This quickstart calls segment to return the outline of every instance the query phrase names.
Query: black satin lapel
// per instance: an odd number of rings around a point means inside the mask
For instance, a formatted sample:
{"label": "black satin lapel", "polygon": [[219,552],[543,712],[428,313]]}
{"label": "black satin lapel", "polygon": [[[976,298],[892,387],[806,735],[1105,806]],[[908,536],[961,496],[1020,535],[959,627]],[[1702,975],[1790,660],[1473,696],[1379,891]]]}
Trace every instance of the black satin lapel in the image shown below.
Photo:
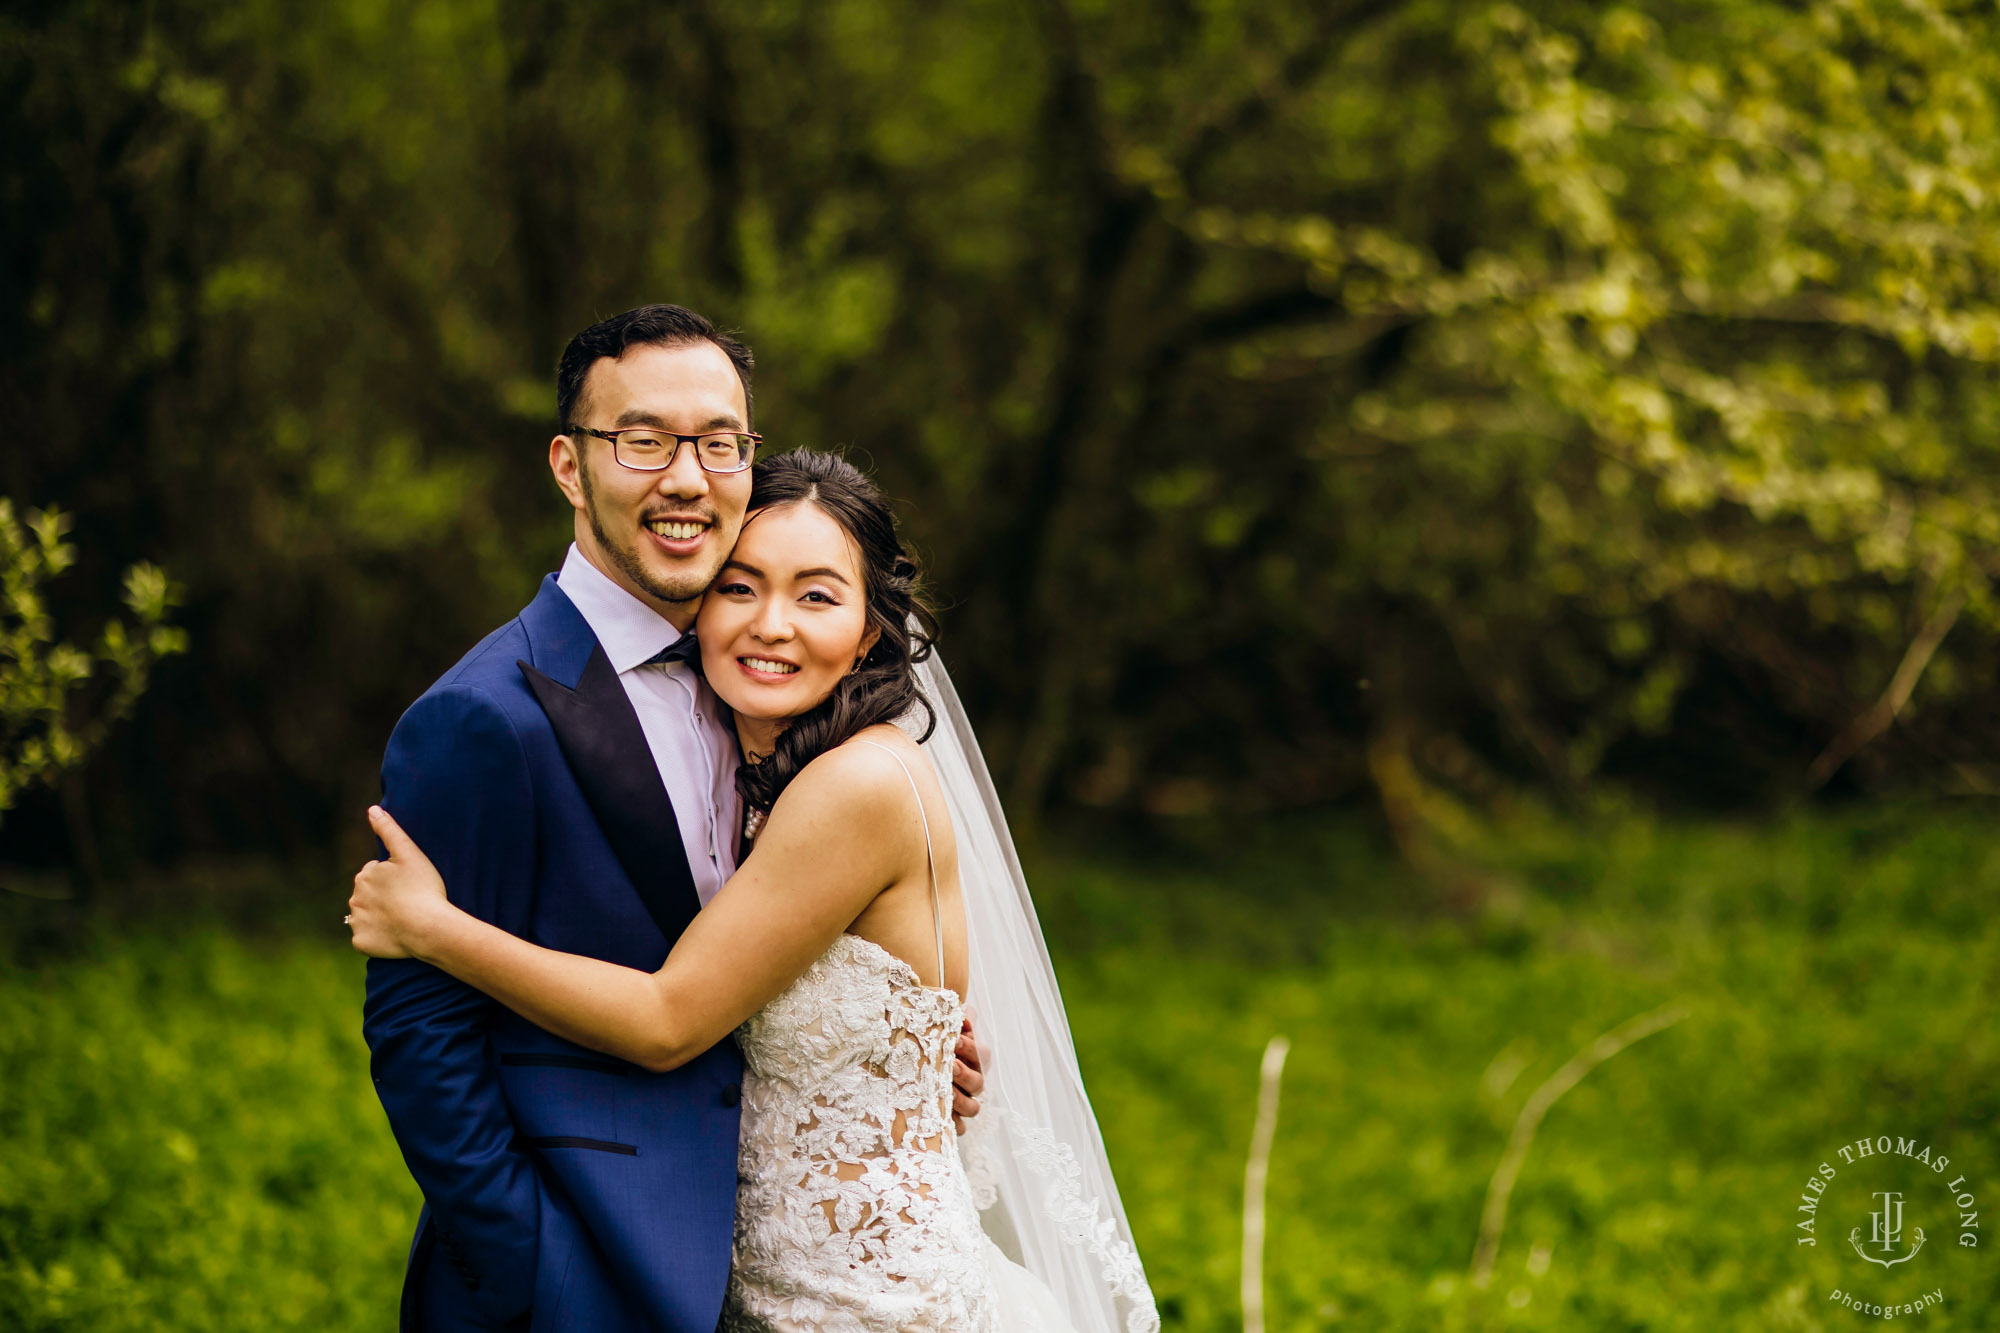
{"label": "black satin lapel", "polygon": [[701,908],[674,811],[634,709],[601,646],[593,649],[574,691],[522,661],[517,663],[550,721],[570,769],[619,860],[671,947]]}

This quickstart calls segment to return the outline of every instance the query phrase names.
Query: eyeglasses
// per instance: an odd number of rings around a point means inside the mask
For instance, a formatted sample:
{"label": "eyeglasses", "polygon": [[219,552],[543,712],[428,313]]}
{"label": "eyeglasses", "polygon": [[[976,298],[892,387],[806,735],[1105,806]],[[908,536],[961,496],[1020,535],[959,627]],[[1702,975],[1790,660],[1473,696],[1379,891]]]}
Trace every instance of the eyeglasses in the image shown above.
{"label": "eyeglasses", "polygon": [[571,424],[565,430],[611,441],[616,461],[628,469],[642,471],[663,471],[673,464],[683,443],[692,443],[699,466],[709,473],[730,474],[749,469],[762,436],[747,432],[721,432],[687,435],[647,428],[626,428],[608,431]]}

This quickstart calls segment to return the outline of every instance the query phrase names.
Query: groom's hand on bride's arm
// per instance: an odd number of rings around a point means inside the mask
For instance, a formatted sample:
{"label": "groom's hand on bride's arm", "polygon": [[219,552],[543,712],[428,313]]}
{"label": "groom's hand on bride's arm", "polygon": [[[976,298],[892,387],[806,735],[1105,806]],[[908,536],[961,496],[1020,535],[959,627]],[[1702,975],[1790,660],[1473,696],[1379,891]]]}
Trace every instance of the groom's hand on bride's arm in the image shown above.
{"label": "groom's hand on bride's arm", "polygon": [[984,1087],[983,1059],[974,1030],[974,1013],[968,1008],[956,1046],[954,1072],[953,1120],[959,1133],[964,1134],[967,1120],[978,1115],[980,1110],[978,1098]]}
{"label": "groom's hand on bride's arm", "polygon": [[385,809],[378,805],[368,808],[368,823],[389,854],[387,860],[370,860],[355,877],[347,918],[355,950],[376,958],[426,958],[426,925],[445,922],[453,914],[465,917],[451,906],[446,886],[433,863]]}

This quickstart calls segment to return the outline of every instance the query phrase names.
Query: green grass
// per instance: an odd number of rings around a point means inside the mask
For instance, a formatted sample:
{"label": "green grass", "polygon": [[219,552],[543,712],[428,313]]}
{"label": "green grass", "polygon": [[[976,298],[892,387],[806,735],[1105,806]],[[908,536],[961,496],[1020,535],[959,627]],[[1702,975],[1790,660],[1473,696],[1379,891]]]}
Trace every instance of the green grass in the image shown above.
{"label": "green grass", "polygon": [[397,1277],[418,1202],[374,1096],[358,1027],[361,966],[333,940],[253,942],[212,929],[98,938],[86,953],[0,981],[0,1328],[12,1330],[376,1330],[393,1328]]}
{"label": "green grass", "polygon": [[[1943,1311],[1913,1316],[1932,1329],[2000,1327],[2000,1272],[1991,1249],[1961,1250],[1939,1189],[1911,1191],[1908,1220],[1929,1233],[1926,1251],[1893,1273],[1864,1269],[1841,1238],[1869,1212],[1867,1165],[1842,1165],[1834,1150],[1864,1134],[1914,1137],[1949,1155],[1983,1202],[2000,1199],[2000,1040],[1995,1037],[2000,843],[1970,814],[1887,811],[1749,829],[1628,822],[1588,831],[1517,830],[1487,857],[1510,887],[1467,918],[1422,911],[1423,887],[1359,836],[1339,829],[1268,832],[1240,853],[1044,856],[1035,877],[1086,1072],[1168,1328],[1235,1328],[1242,1175],[1264,1042],[1277,1032],[1292,1038],[1271,1177],[1267,1265],[1271,1329],[1809,1329],[1873,1323],[1824,1300],[1834,1286],[1882,1294],[1945,1288]],[[370,1089],[357,1028],[360,967],[336,939],[189,927],[95,927],[84,945],[0,976],[0,1329],[388,1329],[415,1199]],[[1678,998],[1692,1015],[1602,1064],[1548,1113],[1517,1185],[1492,1287],[1475,1292],[1465,1279],[1488,1179],[1521,1104],[1577,1048],[1624,1019]],[[1815,1165],[1831,1158],[1841,1174],[1815,1251],[1794,1244],[1797,1194]]]}

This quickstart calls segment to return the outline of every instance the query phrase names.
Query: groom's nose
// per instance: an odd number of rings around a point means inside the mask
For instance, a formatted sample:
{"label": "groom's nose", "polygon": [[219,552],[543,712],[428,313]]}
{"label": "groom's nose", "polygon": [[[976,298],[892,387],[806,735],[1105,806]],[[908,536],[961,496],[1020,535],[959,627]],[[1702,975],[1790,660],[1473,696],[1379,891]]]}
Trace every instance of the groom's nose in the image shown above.
{"label": "groom's nose", "polygon": [[693,445],[684,443],[676,452],[668,467],[657,474],[656,490],[664,497],[679,499],[704,499],[710,492],[709,474],[699,466]]}

